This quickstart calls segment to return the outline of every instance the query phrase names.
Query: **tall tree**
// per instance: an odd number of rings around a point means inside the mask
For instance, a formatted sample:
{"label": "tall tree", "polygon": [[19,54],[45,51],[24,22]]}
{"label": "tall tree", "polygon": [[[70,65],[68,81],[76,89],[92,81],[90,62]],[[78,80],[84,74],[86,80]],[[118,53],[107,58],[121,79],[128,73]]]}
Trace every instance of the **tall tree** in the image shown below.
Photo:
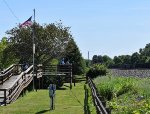
{"label": "tall tree", "polygon": [[98,63],[103,63],[104,61],[103,60],[103,56],[99,55],[98,54],[97,60],[98,58]]}
{"label": "tall tree", "polygon": [[123,60],[122,61],[121,57],[117,56],[115,56],[113,60],[114,62],[114,66],[117,67],[121,67]]}
{"label": "tall tree", "polygon": [[66,60],[65,59],[66,62],[69,61],[69,63],[72,63],[73,69],[73,74],[78,74],[76,75],[84,73],[85,69],[85,63],[84,59],[83,59],[78,47],[73,39],[71,39],[68,44],[66,48],[65,49],[65,55],[64,56]]}
{"label": "tall tree", "polygon": [[92,59],[92,63],[94,64],[98,63],[98,56],[96,55],[94,55]]}
{"label": "tall tree", "polygon": [[112,66],[113,62],[113,61],[109,56],[105,55],[103,57],[102,55],[103,65],[104,63],[107,67]]}
{"label": "tall tree", "polygon": [[4,36],[0,42],[0,69],[3,69],[5,66],[5,62],[4,51],[6,47],[7,49],[8,43],[7,38],[5,37]]}
{"label": "tall tree", "polygon": [[139,50],[141,54],[141,55],[146,56],[150,56],[150,43],[148,44],[146,44],[145,48]]}
{"label": "tall tree", "polygon": [[140,57],[139,53],[136,52],[132,54],[131,59],[131,63],[134,69],[137,65],[138,64],[140,63]]}

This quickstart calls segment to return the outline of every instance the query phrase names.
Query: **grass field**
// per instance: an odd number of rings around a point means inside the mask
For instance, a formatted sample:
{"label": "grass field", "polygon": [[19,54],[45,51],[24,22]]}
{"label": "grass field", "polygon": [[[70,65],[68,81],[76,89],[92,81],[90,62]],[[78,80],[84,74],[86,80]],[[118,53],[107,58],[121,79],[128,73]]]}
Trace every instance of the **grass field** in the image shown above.
{"label": "grass field", "polygon": [[6,106],[4,106],[0,107],[0,114],[44,114],[42,113],[47,114],[84,114],[84,82],[80,82],[82,83],[77,83],[75,87],[73,85],[73,89],[71,91],[69,88],[69,84],[65,84],[61,89],[62,90],[56,90],[55,108],[55,110],[51,110],[50,112],[49,104],[50,100],[49,97],[48,90],[39,90],[36,92],[31,92],[27,93],[24,97],[21,97],[13,103]]}

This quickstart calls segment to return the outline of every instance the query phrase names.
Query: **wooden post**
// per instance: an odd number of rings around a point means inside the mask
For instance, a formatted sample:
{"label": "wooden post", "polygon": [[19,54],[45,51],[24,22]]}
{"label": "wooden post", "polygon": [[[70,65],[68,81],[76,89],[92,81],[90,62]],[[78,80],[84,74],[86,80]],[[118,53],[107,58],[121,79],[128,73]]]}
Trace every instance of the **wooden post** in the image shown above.
{"label": "wooden post", "polygon": [[42,77],[42,90],[43,88],[43,75]]}
{"label": "wooden post", "polygon": [[39,90],[41,86],[40,85],[40,78],[42,77],[39,77]]}
{"label": "wooden post", "polygon": [[73,75],[74,83],[74,87],[75,85],[75,80],[76,82],[75,78],[75,75]]}
{"label": "wooden post", "polygon": [[4,74],[2,77],[2,85],[3,83],[3,78]]}
{"label": "wooden post", "polygon": [[24,88],[22,91],[22,98],[24,95]]}
{"label": "wooden post", "polygon": [[36,74],[35,81],[35,85],[36,93],[38,88],[37,85],[38,87],[38,83],[37,72]]}
{"label": "wooden post", "polygon": [[36,74],[36,80],[35,83],[36,81],[35,85],[36,91],[37,93],[38,85],[38,79],[37,75],[38,73],[38,69],[36,65],[36,72],[35,70]]}
{"label": "wooden post", "polygon": [[18,74],[19,72],[19,65],[17,63],[16,68],[17,66],[16,70],[18,71],[15,71],[15,74]]}
{"label": "wooden post", "polygon": [[24,93],[26,96],[26,87],[23,89],[25,89]]}
{"label": "wooden post", "polygon": [[6,88],[4,91],[4,103],[6,107]]}
{"label": "wooden post", "polygon": [[72,64],[70,67],[70,89],[72,89]]}

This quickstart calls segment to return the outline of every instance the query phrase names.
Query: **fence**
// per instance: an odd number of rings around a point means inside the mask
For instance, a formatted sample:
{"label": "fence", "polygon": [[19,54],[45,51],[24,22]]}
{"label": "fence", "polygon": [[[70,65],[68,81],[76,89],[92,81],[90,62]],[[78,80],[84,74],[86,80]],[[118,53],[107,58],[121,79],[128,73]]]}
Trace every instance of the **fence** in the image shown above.
{"label": "fence", "polygon": [[[103,98],[104,97],[101,97],[99,93],[98,93],[95,85],[92,80],[93,79],[88,78],[87,81],[89,86],[91,90],[93,101],[96,108],[97,114],[111,114],[111,110],[108,108],[106,108],[106,103]],[[87,93],[84,94],[87,95],[89,94]],[[86,100],[87,98],[85,95]],[[88,107],[86,108],[88,109]],[[86,111],[88,112],[90,111]],[[86,113],[88,114],[90,113]]]}

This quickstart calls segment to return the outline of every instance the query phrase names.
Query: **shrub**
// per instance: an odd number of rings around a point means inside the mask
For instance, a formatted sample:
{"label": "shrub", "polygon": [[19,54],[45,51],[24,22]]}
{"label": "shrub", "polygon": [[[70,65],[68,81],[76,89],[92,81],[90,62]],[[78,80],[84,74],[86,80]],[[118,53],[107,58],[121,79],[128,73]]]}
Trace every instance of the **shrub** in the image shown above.
{"label": "shrub", "polygon": [[86,76],[90,77],[91,78],[96,78],[98,76],[106,75],[107,71],[107,69],[105,65],[101,64],[94,64],[89,70],[86,74]]}

